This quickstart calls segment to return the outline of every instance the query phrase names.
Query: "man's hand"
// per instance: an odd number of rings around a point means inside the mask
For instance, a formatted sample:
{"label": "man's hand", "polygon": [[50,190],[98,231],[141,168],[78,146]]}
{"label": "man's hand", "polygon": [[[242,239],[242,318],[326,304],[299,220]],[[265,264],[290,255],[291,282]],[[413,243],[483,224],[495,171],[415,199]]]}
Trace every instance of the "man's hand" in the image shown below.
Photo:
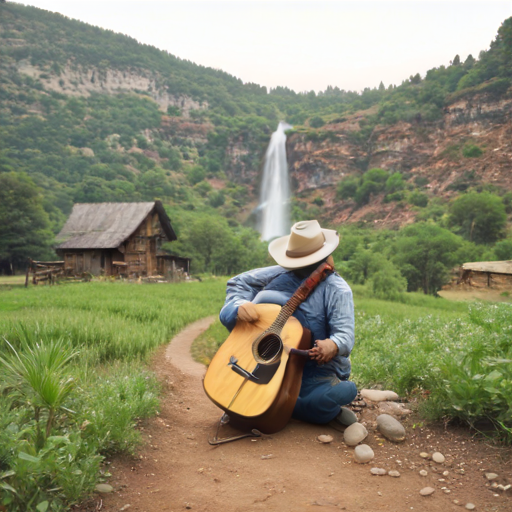
{"label": "man's hand", "polygon": [[322,340],[317,340],[314,347],[309,351],[311,359],[316,360],[320,364],[324,364],[332,360],[336,356],[338,352],[338,348],[336,344],[330,339],[326,339]]}
{"label": "man's hand", "polygon": [[259,315],[254,304],[250,302],[247,302],[239,306],[238,311],[238,318],[243,321],[248,322],[254,322],[259,319]]}

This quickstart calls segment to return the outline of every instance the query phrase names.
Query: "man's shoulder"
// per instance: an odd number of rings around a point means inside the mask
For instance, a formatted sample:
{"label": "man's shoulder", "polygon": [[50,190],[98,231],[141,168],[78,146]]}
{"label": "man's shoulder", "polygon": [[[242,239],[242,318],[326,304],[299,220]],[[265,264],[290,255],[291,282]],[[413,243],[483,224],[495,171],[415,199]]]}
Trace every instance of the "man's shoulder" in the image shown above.
{"label": "man's shoulder", "polygon": [[327,288],[339,292],[344,293],[348,293],[352,294],[352,290],[348,284],[337,272],[332,272],[325,281]]}

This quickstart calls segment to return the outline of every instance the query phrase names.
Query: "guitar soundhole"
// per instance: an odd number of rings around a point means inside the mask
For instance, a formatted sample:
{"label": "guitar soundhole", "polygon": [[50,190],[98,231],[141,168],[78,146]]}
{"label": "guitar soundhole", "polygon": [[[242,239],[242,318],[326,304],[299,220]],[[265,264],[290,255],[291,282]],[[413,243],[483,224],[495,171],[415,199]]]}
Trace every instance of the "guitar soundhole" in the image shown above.
{"label": "guitar soundhole", "polygon": [[271,363],[276,361],[279,357],[282,351],[283,345],[281,338],[278,335],[271,333],[262,338],[256,345],[254,355],[256,360],[261,363]]}

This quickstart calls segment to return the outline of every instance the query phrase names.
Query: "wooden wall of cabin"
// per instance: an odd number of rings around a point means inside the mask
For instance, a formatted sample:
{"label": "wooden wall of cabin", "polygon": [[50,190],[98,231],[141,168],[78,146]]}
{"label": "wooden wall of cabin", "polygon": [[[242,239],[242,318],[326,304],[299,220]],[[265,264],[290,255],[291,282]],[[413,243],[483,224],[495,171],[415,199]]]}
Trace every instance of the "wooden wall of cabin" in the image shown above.
{"label": "wooden wall of cabin", "polygon": [[112,275],[114,271],[112,264],[113,261],[124,261],[124,256],[120,251],[113,249],[92,249],[90,250],[58,250],[57,252],[64,261],[66,274],[71,275],[80,275],[86,272],[96,275]]}
{"label": "wooden wall of cabin", "polygon": [[145,219],[139,227],[125,243],[121,249],[124,253],[124,260],[128,265],[127,272],[129,276],[150,276],[158,273],[157,253],[160,247],[162,239],[166,239],[162,230],[159,218],[157,213],[153,212]]}

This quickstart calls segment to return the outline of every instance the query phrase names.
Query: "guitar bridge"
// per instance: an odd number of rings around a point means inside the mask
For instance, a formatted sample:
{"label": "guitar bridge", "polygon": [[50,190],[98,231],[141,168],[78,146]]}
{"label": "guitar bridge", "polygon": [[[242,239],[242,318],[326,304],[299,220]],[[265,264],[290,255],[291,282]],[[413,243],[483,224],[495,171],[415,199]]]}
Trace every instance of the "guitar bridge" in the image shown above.
{"label": "guitar bridge", "polygon": [[249,372],[237,364],[238,359],[234,356],[231,356],[228,365],[231,366],[231,369],[243,377],[255,383],[260,384],[268,384],[271,380],[275,374],[280,364],[280,360],[272,364],[257,364],[253,372]]}

